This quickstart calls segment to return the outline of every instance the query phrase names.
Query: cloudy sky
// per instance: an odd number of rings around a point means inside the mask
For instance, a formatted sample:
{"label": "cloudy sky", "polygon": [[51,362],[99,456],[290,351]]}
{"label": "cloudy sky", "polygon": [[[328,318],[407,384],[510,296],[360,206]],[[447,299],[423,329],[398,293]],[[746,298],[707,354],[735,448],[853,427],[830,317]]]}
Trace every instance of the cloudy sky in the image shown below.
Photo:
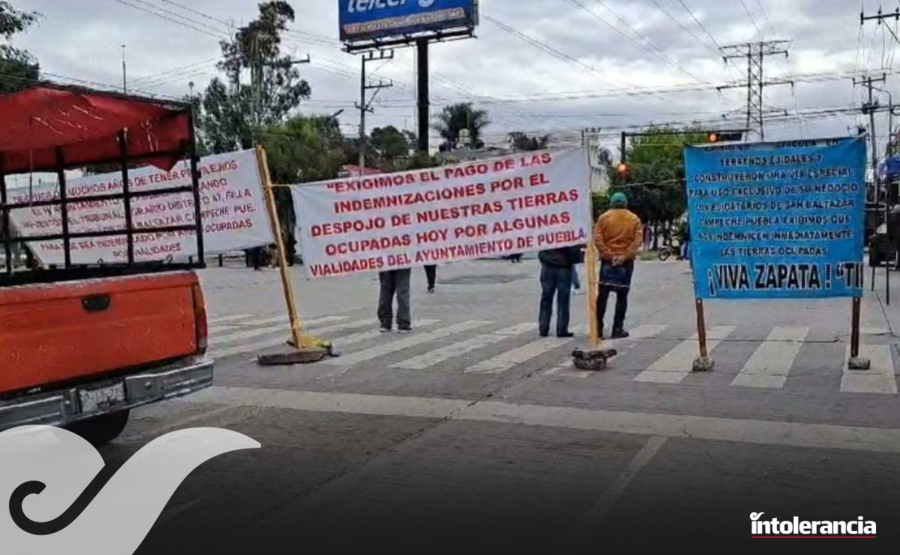
{"label": "cloudy sky", "polygon": [[[747,92],[740,90],[717,92],[716,85],[735,83],[746,76],[746,61],[738,60],[726,67],[718,52],[719,47],[748,41],[790,39],[790,58],[767,58],[766,76],[773,79],[795,79],[796,86],[769,87],[766,93],[767,107],[805,115],[801,118],[773,120],[766,128],[770,138],[844,135],[859,116],[827,112],[857,106],[863,96],[848,77],[863,71],[889,74],[887,88],[894,89],[895,28],[859,22],[860,7],[874,14],[879,0],[527,0],[481,0],[481,23],[475,39],[432,46],[432,84],[433,112],[451,101],[471,101],[490,111],[489,138],[496,140],[515,130],[572,137],[583,127],[602,127],[612,137],[623,127],[658,122],[717,121],[720,126],[741,126]],[[220,41],[258,13],[255,0],[11,0],[16,7],[42,12],[41,23],[14,42],[35,54],[47,75],[60,80],[75,79],[114,86],[121,83],[121,45],[125,44],[130,88],[146,93],[186,96],[191,81],[201,91],[215,74]],[[286,38],[285,49],[299,58],[310,54],[313,63],[301,67],[312,88],[312,98],[300,109],[306,113],[333,113],[341,109],[345,133],[355,133],[359,114],[352,109],[359,93],[359,59],[340,50],[337,0],[292,0],[298,18]],[[398,50],[394,61],[373,66],[377,77],[394,80],[395,87],[379,94],[371,124],[415,128],[415,59],[412,50]],[[897,0],[884,0],[885,11],[897,8]]]}

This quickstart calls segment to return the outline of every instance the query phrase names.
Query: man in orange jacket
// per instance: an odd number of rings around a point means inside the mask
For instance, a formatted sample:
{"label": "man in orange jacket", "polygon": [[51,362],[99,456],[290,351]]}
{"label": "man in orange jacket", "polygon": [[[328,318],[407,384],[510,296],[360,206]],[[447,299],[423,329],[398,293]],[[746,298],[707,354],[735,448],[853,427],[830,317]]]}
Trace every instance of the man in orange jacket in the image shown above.
{"label": "man in orange jacket", "polygon": [[627,209],[628,201],[625,193],[617,192],[611,198],[611,208],[601,215],[596,224],[594,231],[594,241],[601,260],[600,281],[600,290],[597,302],[597,311],[601,338],[603,333],[603,323],[610,294],[615,290],[617,298],[612,335],[612,339],[629,337],[624,327],[628,304],[628,296],[634,269],[634,261],[643,242],[643,226],[639,217]]}

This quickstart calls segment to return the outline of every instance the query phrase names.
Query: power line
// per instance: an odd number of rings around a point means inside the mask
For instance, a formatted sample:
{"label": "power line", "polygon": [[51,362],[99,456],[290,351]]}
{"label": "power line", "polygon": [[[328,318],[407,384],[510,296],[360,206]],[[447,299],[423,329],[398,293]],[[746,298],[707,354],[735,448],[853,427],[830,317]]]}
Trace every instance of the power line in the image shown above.
{"label": "power line", "polygon": [[591,15],[596,19],[622,36],[631,42],[652,53],[656,53],[669,64],[687,75],[698,82],[702,83],[702,81],[676,61],[669,56],[646,36],[636,29],[625,20],[616,12],[610,8],[600,0],[595,0],[599,5],[610,13],[637,36],[641,38],[644,42],[636,40],[620,30],[617,26],[611,24],[601,17],[578,0],[569,0]]}
{"label": "power line", "polygon": [[758,34],[761,38],[764,37],[764,33],[761,30],[755,19],[749,9],[745,1],[746,0],[739,0],[746,14],[755,28]]}
{"label": "power line", "polygon": [[670,19],[682,28],[686,32],[698,42],[717,56],[719,55],[719,51],[715,48],[711,46],[705,41],[696,35],[693,30],[692,30],[679,20],[666,8],[657,0],[649,0]]}
{"label": "power line", "polygon": [[709,31],[703,23],[699,20],[691,9],[687,5],[684,0],[678,0],[681,5],[685,11],[689,14],[695,23],[703,30],[706,35],[710,38],[717,49],[721,50],[722,47]]}
{"label": "power line", "polygon": [[[180,20],[169,17],[161,13],[155,12],[148,9],[128,2],[124,0],[113,0],[123,5],[124,5],[155,16],[185,27],[214,38],[218,40],[222,40],[227,37],[212,33],[205,29],[191,25]],[[163,12],[174,13],[161,8],[155,8],[165,11]],[[142,4],[152,6],[152,4],[141,2]],[[139,2],[142,0],[134,0]]]}

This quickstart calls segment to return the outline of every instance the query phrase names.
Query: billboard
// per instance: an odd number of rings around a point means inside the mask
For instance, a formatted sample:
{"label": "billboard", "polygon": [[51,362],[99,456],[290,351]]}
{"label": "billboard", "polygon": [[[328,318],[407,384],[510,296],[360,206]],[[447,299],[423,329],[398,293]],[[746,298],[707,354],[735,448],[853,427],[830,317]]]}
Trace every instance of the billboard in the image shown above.
{"label": "billboard", "polygon": [[340,37],[343,42],[354,42],[388,38],[423,32],[475,27],[477,12],[477,0],[338,0],[340,16]]}

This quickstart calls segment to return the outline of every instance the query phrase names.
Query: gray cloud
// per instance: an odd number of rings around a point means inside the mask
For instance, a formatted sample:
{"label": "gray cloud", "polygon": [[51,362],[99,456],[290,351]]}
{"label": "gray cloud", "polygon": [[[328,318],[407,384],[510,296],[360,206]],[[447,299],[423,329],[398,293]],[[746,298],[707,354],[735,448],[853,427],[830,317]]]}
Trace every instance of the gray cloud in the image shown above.
{"label": "gray cloud", "polygon": [[[448,101],[469,99],[489,109],[494,122],[489,134],[496,138],[511,130],[572,132],[584,126],[616,127],[650,122],[708,120],[743,107],[745,92],[707,90],[655,96],[628,95],[634,88],[691,86],[737,80],[747,71],[739,61],[726,68],[716,53],[716,46],[775,37],[792,39],[790,60],[767,60],[767,74],[776,79],[798,74],[890,69],[896,41],[872,23],[860,32],[858,4],[844,0],[744,0],[757,26],[753,25],[740,0],[683,0],[714,39],[715,44],[677,0],[481,0],[482,12],[574,59],[568,64],[507,32],[483,17],[476,39],[432,46],[432,87],[435,110]],[[219,19],[239,25],[255,17],[255,0],[177,0],[203,16],[161,0],[122,0],[195,28],[191,29],[113,0],[18,0],[15,5],[44,13],[42,23],[15,42],[38,56],[45,72],[111,85],[121,83],[121,45],[125,43],[132,88],[156,94],[185,95],[192,80],[200,90],[215,73],[214,60],[219,54],[218,40],[230,31]],[[302,71],[311,84],[314,97],[301,108],[305,112],[332,112],[345,107],[342,119],[349,134],[359,120],[351,107],[358,94],[358,59],[341,51],[338,41],[336,0],[294,0],[298,17],[285,47],[300,56],[311,55],[314,63]],[[414,53],[405,49],[377,72],[380,77],[394,79],[396,87],[381,94],[372,124],[414,128]],[[797,84],[797,88],[773,87],[766,94],[771,105],[790,110],[849,106],[861,99],[849,80]],[[849,117],[771,123],[773,136],[842,135],[857,118]],[[560,100],[546,97],[573,91],[615,91],[617,96]],[[741,126],[740,116],[722,122]],[[871,0],[865,8],[874,12],[878,6]],[[497,102],[499,97],[517,102]]]}

